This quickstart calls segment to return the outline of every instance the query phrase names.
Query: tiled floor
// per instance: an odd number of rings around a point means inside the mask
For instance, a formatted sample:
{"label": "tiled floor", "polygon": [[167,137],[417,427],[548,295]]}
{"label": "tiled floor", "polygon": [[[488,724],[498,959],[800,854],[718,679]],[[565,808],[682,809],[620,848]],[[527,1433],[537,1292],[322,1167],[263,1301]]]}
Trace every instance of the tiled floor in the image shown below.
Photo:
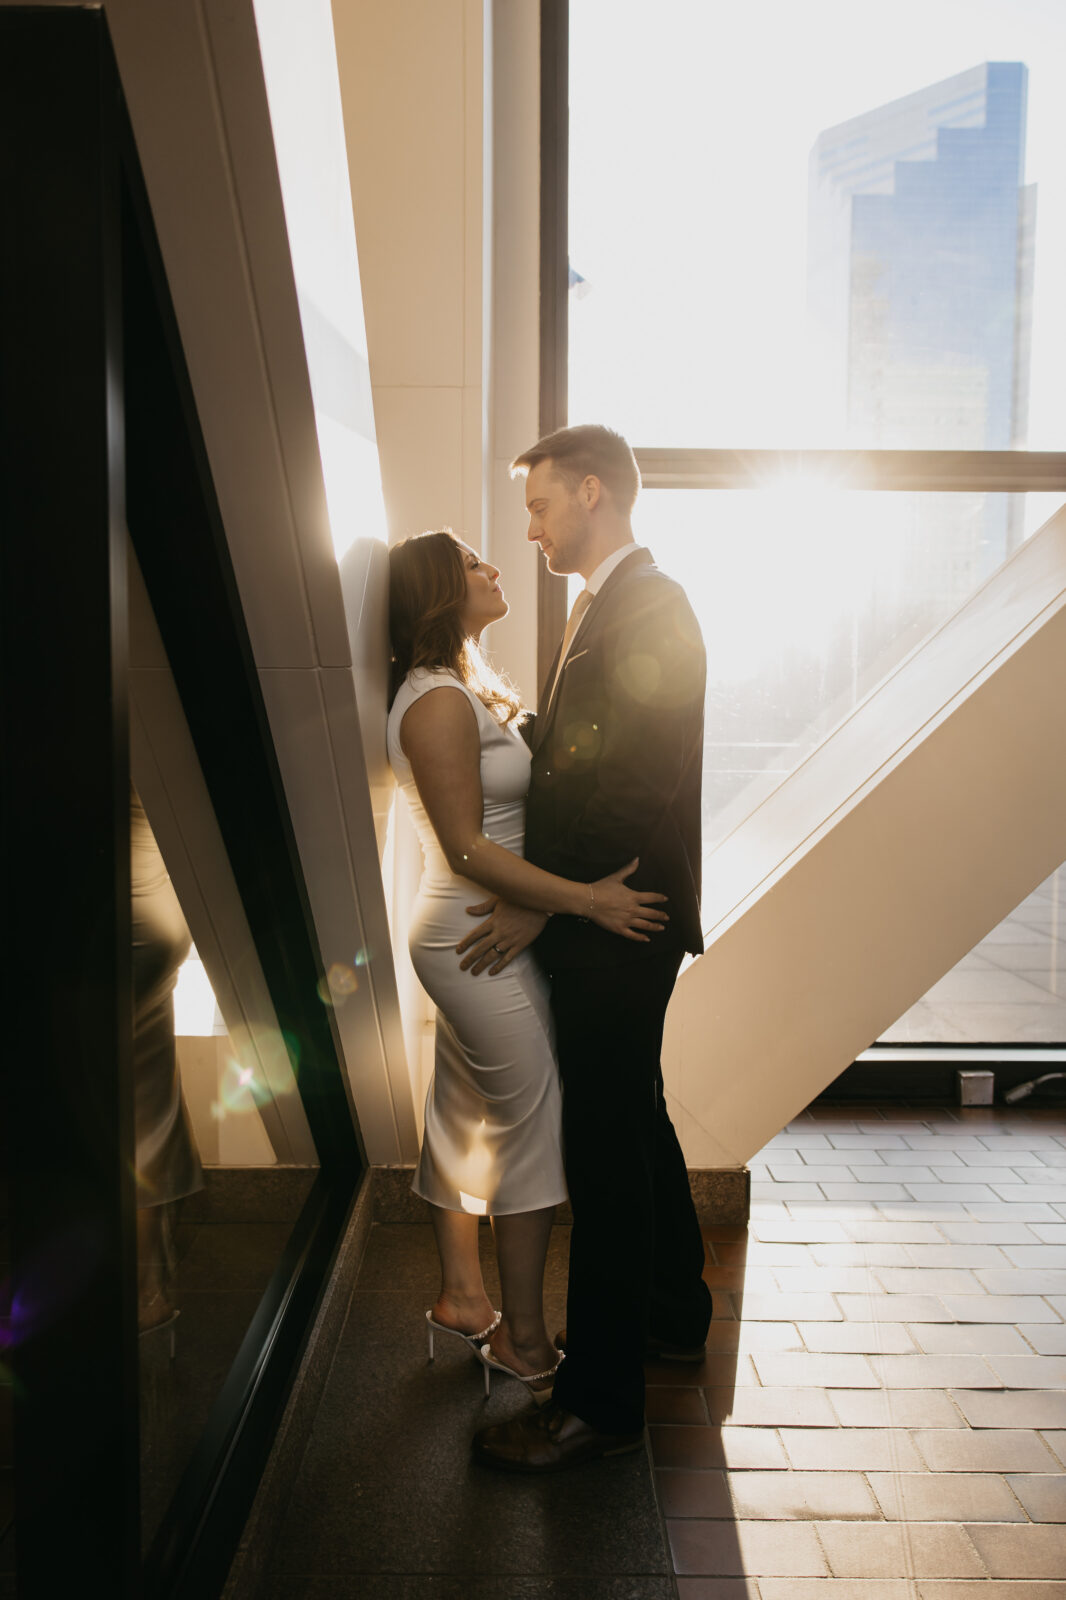
{"label": "tiled floor", "polygon": [[[374,1227],[346,1326],[281,1535],[262,1600],[690,1600],[1066,1600],[1066,1115],[1059,1112],[814,1107],[783,1133],[753,1162],[753,1218],[749,1229],[708,1229],[708,1272],[718,1309],[701,1367],[649,1366],[649,1451],[542,1480],[501,1477],[471,1464],[469,1436],[481,1422],[523,1409],[517,1385],[496,1379],[486,1405],[478,1369],[458,1343],[427,1366],[422,1313],[438,1281],[431,1230],[412,1224]],[[562,1325],[568,1229],[556,1228],[546,1284],[551,1326]]]}
{"label": "tiled floor", "polygon": [[815,1107],[773,1140],[752,1164],[753,1217],[749,1229],[708,1229],[708,1274],[718,1308],[703,1368],[649,1368],[650,1448],[681,1600],[1051,1600],[1066,1594],[1066,1112]]}

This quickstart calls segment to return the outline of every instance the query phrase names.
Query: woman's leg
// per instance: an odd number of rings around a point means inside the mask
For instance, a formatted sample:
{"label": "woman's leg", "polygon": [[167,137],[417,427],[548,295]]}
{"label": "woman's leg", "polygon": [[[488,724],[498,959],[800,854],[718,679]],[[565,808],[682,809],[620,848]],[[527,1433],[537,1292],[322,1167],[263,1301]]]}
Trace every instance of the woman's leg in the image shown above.
{"label": "woman's leg", "polygon": [[492,1339],[493,1351],[498,1360],[524,1375],[545,1371],[555,1364],[557,1354],[546,1332],[543,1307],[543,1286],[544,1270],[555,1210],[553,1206],[529,1212],[497,1216],[493,1220],[501,1285],[503,1319]]}
{"label": "woman's leg", "polygon": [[173,1239],[174,1201],[137,1209],[136,1218],[138,1285],[138,1326],[142,1333],[172,1321],[176,1313],[175,1294],[176,1267]]}
{"label": "woman's leg", "polygon": [[478,1246],[478,1217],[467,1213],[451,1211],[431,1204],[430,1210],[441,1267],[441,1292],[433,1308],[434,1321],[468,1334],[480,1332],[492,1323],[495,1313],[483,1285]]}

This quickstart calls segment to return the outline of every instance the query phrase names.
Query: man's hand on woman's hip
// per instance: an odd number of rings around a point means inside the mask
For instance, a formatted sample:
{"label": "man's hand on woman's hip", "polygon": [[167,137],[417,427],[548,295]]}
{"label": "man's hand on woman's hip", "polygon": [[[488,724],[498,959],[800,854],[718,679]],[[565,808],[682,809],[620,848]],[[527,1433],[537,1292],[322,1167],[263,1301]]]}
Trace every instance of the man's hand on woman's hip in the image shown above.
{"label": "man's hand on woman's hip", "polygon": [[494,898],[466,907],[467,915],[487,918],[456,946],[457,953],[462,957],[460,968],[475,977],[488,967],[491,976],[498,973],[537,937],[548,920],[547,914]]}

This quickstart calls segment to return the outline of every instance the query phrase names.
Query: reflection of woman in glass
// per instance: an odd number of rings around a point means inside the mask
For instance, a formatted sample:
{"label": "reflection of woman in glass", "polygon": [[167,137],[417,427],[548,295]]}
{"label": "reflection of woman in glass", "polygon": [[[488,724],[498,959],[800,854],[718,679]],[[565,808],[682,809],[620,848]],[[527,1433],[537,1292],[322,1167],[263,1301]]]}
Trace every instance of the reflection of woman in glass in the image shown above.
{"label": "reflection of woman in glass", "polygon": [[175,1047],[173,996],[178,970],[190,947],[190,935],[139,797],[131,785],[130,812],[134,1016],[133,1039],[137,1200],[138,1286],[138,1323],[142,1334],[173,1324],[178,1314],[174,1298],[175,1263],[173,1240],[174,1201],[203,1187],[202,1173],[182,1096]]}
{"label": "reflection of woman in glass", "polygon": [[[412,1189],[429,1202],[442,1269],[441,1293],[428,1315],[431,1352],[434,1327],[457,1334],[483,1352],[487,1363],[520,1377],[536,1392],[546,1393],[560,1357],[545,1331],[542,1300],[543,1272],[555,1204],[565,1197],[560,1130],[560,1094],[546,982],[528,949],[503,950],[487,975],[476,980],[460,969],[455,947],[472,929],[465,908],[487,891],[544,913],[582,916],[630,939],[645,939],[666,919],[650,905],[663,896],[628,890],[623,881],[636,863],[590,886],[554,876],[522,860],[530,755],[519,729],[527,718],[513,689],[493,672],[479,650],[480,633],[509,610],[494,568],[446,530],[410,538],[390,551],[390,623],[394,660],[393,699],[388,722],[388,757],[409,804],[424,854],[424,872],[410,930],[411,957],[419,979],[437,1006],[435,1072],[426,1103],[424,1142]],[[495,1314],[483,1286],[478,1250],[478,1215],[493,1218],[503,1309]]]}

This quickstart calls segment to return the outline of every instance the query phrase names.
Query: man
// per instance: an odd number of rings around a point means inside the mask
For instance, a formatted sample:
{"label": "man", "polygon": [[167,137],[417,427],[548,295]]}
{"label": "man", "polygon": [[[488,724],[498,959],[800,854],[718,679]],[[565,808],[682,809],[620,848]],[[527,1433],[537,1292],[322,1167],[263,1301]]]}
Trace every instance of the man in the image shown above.
{"label": "man", "polygon": [[[660,1059],[664,1015],[684,951],[702,951],[699,896],[705,661],[698,625],[683,590],[635,543],[630,519],[640,483],[636,461],[625,439],[605,427],[587,426],[558,430],[515,459],[511,476],[525,475],[530,540],[539,544],[553,573],[580,573],[586,582],[549,677],[534,729],[526,835],[526,857],[547,870],[578,880],[595,880],[639,857],[630,886],[665,893],[670,922],[638,944],[577,918],[548,919],[534,947],[550,978],[564,1097],[563,1125],[567,1179],[573,1211],[565,1358],[548,1405],[478,1434],[474,1449],[482,1463],[509,1470],[540,1472],[640,1447],[644,1422],[643,1358],[650,1352],[698,1361],[703,1352],[712,1301],[701,1276],[705,1256],[683,1157],[664,1104]],[[531,914],[497,904],[487,940],[499,943],[504,922]]]}

